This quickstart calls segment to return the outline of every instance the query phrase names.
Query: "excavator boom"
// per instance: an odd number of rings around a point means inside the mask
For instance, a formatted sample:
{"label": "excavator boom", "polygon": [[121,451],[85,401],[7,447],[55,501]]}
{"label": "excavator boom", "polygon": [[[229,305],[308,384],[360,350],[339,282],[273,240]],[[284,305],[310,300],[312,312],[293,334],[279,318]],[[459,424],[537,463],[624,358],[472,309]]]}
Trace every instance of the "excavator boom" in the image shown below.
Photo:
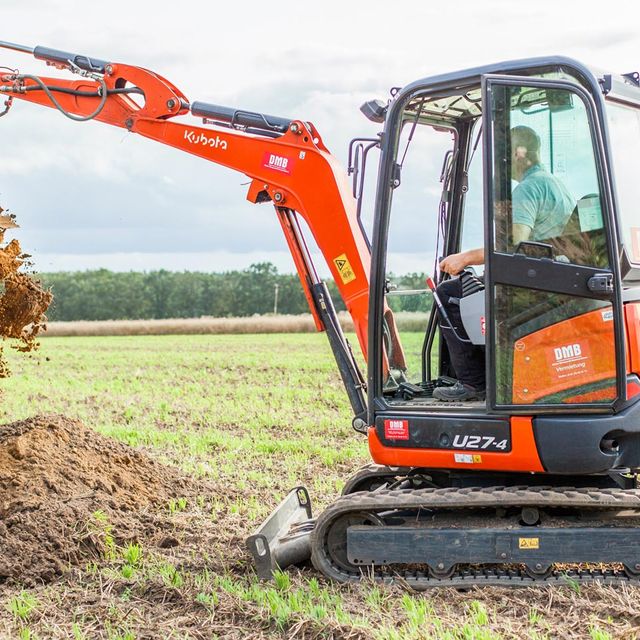
{"label": "excavator boom", "polygon": [[[343,335],[327,290],[317,275],[298,217],[304,218],[326,261],[346,307],[352,318],[360,347],[366,360],[369,292],[370,250],[346,173],[325,146],[317,129],[310,123],[199,102],[190,103],[186,96],[170,82],[158,74],[140,67],[106,61],[40,46],[33,48],[0,41],[0,47],[29,53],[48,64],[75,73],[80,79],[64,79],[17,73],[6,73],[0,76],[0,94],[56,109],[73,120],[95,120],[119,127],[245,174],[251,179],[247,199],[253,203],[273,202],[317,328],[327,331],[358,425],[363,428],[366,409],[363,378]],[[403,351],[396,345],[392,367],[403,369]],[[192,115],[203,122],[175,121],[177,117]],[[391,331],[395,333],[392,316],[388,314]]]}

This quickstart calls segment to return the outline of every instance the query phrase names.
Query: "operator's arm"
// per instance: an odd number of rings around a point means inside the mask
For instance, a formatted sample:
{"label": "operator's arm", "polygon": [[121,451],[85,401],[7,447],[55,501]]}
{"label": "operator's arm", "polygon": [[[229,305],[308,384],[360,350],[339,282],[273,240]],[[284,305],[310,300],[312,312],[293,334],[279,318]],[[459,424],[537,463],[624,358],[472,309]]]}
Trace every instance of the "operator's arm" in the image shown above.
{"label": "operator's arm", "polygon": [[439,266],[442,271],[454,276],[458,274],[469,265],[480,265],[484,264],[485,258],[485,251],[483,247],[475,249],[469,250],[460,253],[452,254],[443,259]]}
{"label": "operator's arm", "polygon": [[525,224],[520,224],[514,222],[512,232],[513,230],[513,243],[514,247],[518,247],[519,243],[527,241],[531,237],[532,228]]}
{"label": "operator's arm", "polygon": [[537,216],[542,200],[542,196],[536,188],[533,182],[525,180],[518,185],[513,192],[512,201],[512,239],[514,250],[518,247],[519,243],[527,241],[531,238],[532,232],[537,220]]}

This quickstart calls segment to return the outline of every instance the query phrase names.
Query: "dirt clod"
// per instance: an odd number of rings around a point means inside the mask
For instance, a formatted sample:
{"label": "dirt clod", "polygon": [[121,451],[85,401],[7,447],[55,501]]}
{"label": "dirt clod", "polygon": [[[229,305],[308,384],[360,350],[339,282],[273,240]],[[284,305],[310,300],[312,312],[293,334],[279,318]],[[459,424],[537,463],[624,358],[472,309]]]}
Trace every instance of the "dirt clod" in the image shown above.
{"label": "dirt clod", "polygon": [[[5,230],[17,227],[12,216],[4,215],[0,206],[0,286],[2,290],[0,297],[0,337],[4,339],[10,338],[16,340],[15,348],[19,351],[26,352],[36,349],[38,345],[37,336],[46,324],[46,312],[53,299],[52,293],[42,288],[41,283],[31,275],[19,270],[28,264],[29,255],[23,253],[18,241],[14,239],[3,247]],[[10,373],[7,365],[2,356],[2,350],[0,346],[0,377],[7,377]]]}
{"label": "dirt clod", "polygon": [[92,431],[77,421],[58,416],[35,418],[0,426],[0,581],[15,580],[24,583],[50,581],[71,566],[87,562],[99,556],[108,542],[105,535],[112,532],[117,544],[137,540],[149,528],[151,513],[175,495],[185,491],[189,483],[177,470],[164,466],[141,453]]}
{"label": "dirt clod", "polygon": [[179,542],[177,538],[173,536],[165,536],[157,545],[161,548],[166,549],[175,547],[179,545]]}

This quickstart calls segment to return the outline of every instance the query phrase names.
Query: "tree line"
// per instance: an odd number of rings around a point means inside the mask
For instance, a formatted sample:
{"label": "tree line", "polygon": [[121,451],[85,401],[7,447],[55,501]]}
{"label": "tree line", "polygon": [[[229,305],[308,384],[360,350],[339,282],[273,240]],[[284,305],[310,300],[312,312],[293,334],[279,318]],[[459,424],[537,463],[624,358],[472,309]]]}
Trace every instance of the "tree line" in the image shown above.
{"label": "tree line", "polygon": [[[50,321],[162,319],[170,318],[217,317],[239,317],[270,313],[289,314],[301,314],[309,311],[298,276],[290,274],[280,274],[272,263],[264,262],[251,265],[248,269],[221,273],[156,271],[144,272],[115,272],[105,269],[75,272],[42,273],[38,275],[45,286],[53,289],[54,301],[47,315]],[[424,297],[403,296],[390,299],[393,310],[423,310]],[[393,280],[401,288],[424,288],[424,274],[410,274]],[[327,282],[337,311],[346,309],[332,280]]]}

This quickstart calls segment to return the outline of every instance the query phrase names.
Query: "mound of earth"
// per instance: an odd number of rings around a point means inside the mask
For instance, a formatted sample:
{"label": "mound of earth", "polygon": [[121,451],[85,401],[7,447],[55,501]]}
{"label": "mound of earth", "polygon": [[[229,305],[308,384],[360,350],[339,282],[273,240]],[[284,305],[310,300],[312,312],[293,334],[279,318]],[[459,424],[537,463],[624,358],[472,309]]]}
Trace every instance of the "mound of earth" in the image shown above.
{"label": "mound of earth", "polygon": [[102,554],[107,535],[113,534],[119,544],[144,536],[150,522],[149,515],[173,496],[185,495],[190,481],[173,468],[164,466],[132,448],[100,435],[74,420],[59,416],[35,418],[0,426],[0,581],[11,579],[26,583],[51,580],[70,566],[88,562]]}

